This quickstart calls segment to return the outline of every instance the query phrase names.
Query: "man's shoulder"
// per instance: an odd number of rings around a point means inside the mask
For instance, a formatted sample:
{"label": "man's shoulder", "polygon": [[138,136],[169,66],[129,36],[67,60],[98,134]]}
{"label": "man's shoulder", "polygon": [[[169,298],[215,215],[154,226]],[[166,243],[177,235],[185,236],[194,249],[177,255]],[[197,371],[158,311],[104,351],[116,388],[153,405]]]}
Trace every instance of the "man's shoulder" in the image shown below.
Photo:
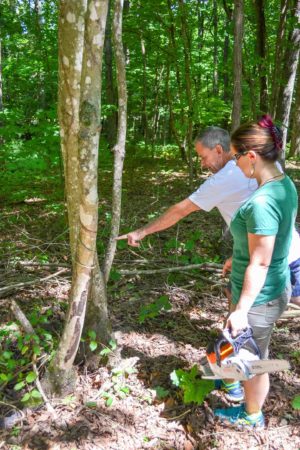
{"label": "man's shoulder", "polygon": [[235,182],[242,183],[246,183],[249,181],[248,180],[243,173],[236,165],[234,161],[230,161],[226,163],[224,167],[207,179],[215,183],[230,184],[237,183]]}

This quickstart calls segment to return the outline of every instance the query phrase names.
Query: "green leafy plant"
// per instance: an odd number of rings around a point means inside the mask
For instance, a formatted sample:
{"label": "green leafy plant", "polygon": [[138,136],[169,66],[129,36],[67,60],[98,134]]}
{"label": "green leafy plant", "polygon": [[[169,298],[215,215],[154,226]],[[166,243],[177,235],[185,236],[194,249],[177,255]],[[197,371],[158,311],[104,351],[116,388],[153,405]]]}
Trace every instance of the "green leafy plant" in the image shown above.
{"label": "green leafy plant", "polygon": [[129,395],[130,391],[130,387],[126,384],[126,380],[130,374],[136,371],[134,368],[127,368],[123,369],[115,368],[111,370],[111,379],[109,383],[104,385],[103,389],[100,393],[100,396],[105,399],[106,406],[111,406],[116,398],[122,399]]}
{"label": "green leafy plant", "polygon": [[214,389],[214,385],[213,381],[209,380],[203,380],[199,378],[199,373],[198,368],[195,364],[190,371],[186,371],[181,369],[174,370],[170,375],[173,384],[183,390],[183,400],[185,404],[191,403],[193,402],[199,405],[202,404],[206,396]]}
{"label": "green leafy plant", "polygon": [[169,396],[170,392],[169,390],[164,388],[161,386],[157,386],[153,388],[156,394],[156,398],[159,400],[161,400]]}
{"label": "green leafy plant", "polygon": [[291,403],[293,408],[297,410],[300,410],[300,395],[296,395],[298,396],[295,396]]}
{"label": "green leafy plant", "polygon": [[163,310],[166,311],[170,310],[172,307],[167,296],[160,296],[156,301],[147,305],[141,307],[139,317],[139,322],[142,323],[147,319],[149,319],[157,317]]}
{"label": "green leafy plant", "polygon": [[117,346],[117,342],[111,339],[109,342],[109,347],[105,346],[104,347],[100,352],[101,357],[102,356],[106,356],[108,355],[115,350],[116,350]]}

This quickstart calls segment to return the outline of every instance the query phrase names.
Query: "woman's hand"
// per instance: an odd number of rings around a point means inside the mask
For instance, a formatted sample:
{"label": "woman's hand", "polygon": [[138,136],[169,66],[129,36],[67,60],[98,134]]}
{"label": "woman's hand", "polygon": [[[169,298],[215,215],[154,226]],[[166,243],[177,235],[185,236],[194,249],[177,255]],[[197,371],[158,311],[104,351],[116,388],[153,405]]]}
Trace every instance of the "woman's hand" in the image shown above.
{"label": "woman's hand", "polygon": [[227,272],[231,272],[232,268],[232,257],[231,257],[229,258],[228,258],[225,262],[223,266],[222,273],[223,277],[225,277]]}
{"label": "woman's hand", "polygon": [[228,318],[226,324],[226,328],[230,329],[231,331],[232,337],[236,337],[239,332],[240,331],[249,326],[248,325],[247,311],[246,311],[239,309],[231,313]]}

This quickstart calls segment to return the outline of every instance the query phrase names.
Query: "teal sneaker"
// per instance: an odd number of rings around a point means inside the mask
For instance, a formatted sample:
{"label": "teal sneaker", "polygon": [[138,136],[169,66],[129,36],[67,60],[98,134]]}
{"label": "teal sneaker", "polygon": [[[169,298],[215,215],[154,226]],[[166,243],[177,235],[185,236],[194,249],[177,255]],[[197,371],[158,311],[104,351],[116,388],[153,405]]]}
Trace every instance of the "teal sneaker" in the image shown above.
{"label": "teal sneaker", "polygon": [[235,426],[240,429],[260,429],[264,428],[265,423],[263,413],[261,412],[253,414],[248,414],[245,409],[245,405],[244,404],[237,407],[234,407],[222,409],[218,409],[214,410],[214,415],[219,418],[220,418],[222,422],[226,422]]}
{"label": "teal sneaker", "polygon": [[240,382],[237,381],[232,383],[227,383],[222,380],[215,380],[215,389],[223,391],[225,394],[225,398],[230,401],[233,402],[240,402],[244,400],[244,392],[242,387],[241,386]]}

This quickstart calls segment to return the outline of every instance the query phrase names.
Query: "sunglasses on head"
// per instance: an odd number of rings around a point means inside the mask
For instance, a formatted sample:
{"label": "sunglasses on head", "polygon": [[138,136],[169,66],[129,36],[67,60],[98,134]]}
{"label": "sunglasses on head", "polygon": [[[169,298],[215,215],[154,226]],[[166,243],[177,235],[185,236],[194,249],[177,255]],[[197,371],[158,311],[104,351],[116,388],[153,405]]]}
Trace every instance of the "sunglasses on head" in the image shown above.
{"label": "sunglasses on head", "polygon": [[247,155],[245,154],[249,153],[249,151],[242,151],[244,152],[239,152],[234,154],[233,157],[233,159],[237,162],[240,158],[242,156]]}

